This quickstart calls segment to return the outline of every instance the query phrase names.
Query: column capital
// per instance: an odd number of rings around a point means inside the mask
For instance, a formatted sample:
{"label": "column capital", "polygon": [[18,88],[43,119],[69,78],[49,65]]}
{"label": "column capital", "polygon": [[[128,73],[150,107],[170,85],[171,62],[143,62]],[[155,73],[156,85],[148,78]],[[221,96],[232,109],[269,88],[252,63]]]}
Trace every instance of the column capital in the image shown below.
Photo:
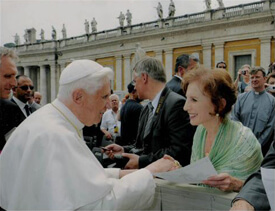
{"label": "column capital", "polygon": [[172,54],[173,53],[173,49],[166,49],[164,50],[166,54]]}
{"label": "column capital", "polygon": [[161,55],[162,55],[163,50],[154,50],[155,53]]}
{"label": "column capital", "polygon": [[130,59],[131,58],[131,54],[126,54],[128,55],[123,55],[124,59]]}
{"label": "column capital", "polygon": [[217,42],[213,44],[216,46],[214,47],[219,48],[223,48],[224,46],[224,42]]}
{"label": "column capital", "polygon": [[208,50],[212,48],[212,43],[203,43],[202,46],[204,50]]}
{"label": "column capital", "polygon": [[262,36],[264,37],[259,37],[259,38],[261,41],[261,43],[270,43],[271,39],[271,36]]}
{"label": "column capital", "polygon": [[122,60],[122,55],[115,55],[116,60]]}

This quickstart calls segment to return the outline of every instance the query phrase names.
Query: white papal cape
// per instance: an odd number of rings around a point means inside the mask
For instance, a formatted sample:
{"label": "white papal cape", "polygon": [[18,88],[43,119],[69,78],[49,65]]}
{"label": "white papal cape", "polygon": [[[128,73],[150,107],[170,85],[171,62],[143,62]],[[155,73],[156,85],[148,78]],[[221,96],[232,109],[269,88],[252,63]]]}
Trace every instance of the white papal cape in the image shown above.
{"label": "white papal cape", "polygon": [[155,185],[151,173],[145,169],[137,171],[118,180],[119,170],[117,169],[104,170],[100,164],[88,148],[81,137],[83,125],[64,104],[57,100],[41,108],[26,119],[14,132],[5,146],[0,157],[0,206],[5,209],[10,210],[75,210],[79,209],[92,210],[129,210],[140,209],[148,207],[153,199]]}

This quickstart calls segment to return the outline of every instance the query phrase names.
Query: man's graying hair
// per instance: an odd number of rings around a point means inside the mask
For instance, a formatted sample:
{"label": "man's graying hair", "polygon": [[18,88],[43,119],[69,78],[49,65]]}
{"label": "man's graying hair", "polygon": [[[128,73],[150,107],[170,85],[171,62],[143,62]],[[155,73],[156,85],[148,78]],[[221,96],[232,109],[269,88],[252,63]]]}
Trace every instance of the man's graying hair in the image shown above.
{"label": "man's graying hair", "polygon": [[252,67],[250,73],[252,75],[258,74],[256,73],[258,72],[262,72],[263,77],[267,76],[266,75],[265,69],[264,68],[259,66],[254,66],[256,67]]}
{"label": "man's graying hair", "polygon": [[145,57],[138,62],[137,63],[134,68],[135,73],[139,76],[143,73],[149,74],[148,75],[148,76],[157,81],[159,81],[165,83],[166,83],[166,76],[164,68],[162,64],[158,59],[151,57]]}
{"label": "man's graying hair", "polygon": [[5,56],[9,57],[13,60],[16,60],[18,58],[14,50],[8,48],[2,47],[0,45],[0,66],[1,64],[1,58]]}
{"label": "man's graying hair", "polygon": [[187,54],[183,54],[181,55],[178,57],[177,57],[176,61],[175,70],[176,74],[178,71],[178,67],[180,66],[186,69],[187,69],[190,63],[190,56]]}

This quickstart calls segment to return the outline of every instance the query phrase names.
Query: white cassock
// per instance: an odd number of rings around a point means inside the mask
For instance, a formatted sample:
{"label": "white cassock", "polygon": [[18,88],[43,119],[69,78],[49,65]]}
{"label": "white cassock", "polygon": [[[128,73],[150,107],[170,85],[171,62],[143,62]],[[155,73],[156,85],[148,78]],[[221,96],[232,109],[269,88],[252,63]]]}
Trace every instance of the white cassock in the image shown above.
{"label": "white cassock", "polygon": [[66,106],[56,99],[53,104],[49,104],[43,107],[34,113],[23,122],[14,132],[5,146],[0,157],[0,206],[5,209],[10,210],[111,210],[128,210],[143,209],[147,207],[152,203],[155,189],[155,184],[151,173],[145,169],[139,170],[118,180],[119,173],[119,169],[104,169],[91,152],[81,137],[83,125]]}

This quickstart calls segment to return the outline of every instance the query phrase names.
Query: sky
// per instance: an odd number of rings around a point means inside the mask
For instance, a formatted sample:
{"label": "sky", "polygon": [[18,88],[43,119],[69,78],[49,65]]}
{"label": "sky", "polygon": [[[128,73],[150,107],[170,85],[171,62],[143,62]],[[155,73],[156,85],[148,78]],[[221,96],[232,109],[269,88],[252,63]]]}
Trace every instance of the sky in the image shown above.
{"label": "sky", "polygon": [[[25,41],[23,37],[25,29],[36,28],[36,38],[40,39],[40,32],[42,28],[45,32],[45,39],[51,39],[52,25],[57,30],[57,39],[61,39],[62,35],[61,31],[64,23],[67,31],[67,37],[79,36],[85,34],[85,28],[84,23],[86,18],[90,23],[94,16],[98,24],[96,29],[99,31],[117,28],[119,25],[118,17],[121,11],[125,14],[128,8],[133,15],[132,24],[136,24],[158,20],[156,9],[159,1],[162,5],[164,13],[164,18],[168,16],[168,7],[170,3],[170,0],[0,0],[0,45],[11,42],[14,42],[14,35],[17,33],[20,37],[21,44]],[[202,12],[206,9],[205,0],[174,0],[176,11],[175,16],[181,16],[187,14]],[[258,2],[258,0],[223,0],[225,7],[254,2]],[[212,5],[210,6],[214,9],[218,7],[217,0],[212,0]]]}

